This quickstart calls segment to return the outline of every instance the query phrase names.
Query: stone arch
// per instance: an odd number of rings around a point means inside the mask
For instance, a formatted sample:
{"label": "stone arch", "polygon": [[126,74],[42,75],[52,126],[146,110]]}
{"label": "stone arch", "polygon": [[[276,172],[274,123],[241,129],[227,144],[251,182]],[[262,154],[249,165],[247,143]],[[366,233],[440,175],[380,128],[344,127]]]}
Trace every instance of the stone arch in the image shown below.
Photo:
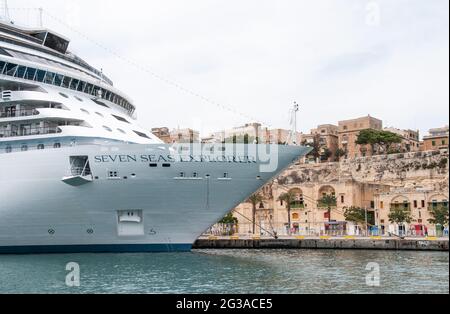
{"label": "stone arch", "polygon": [[448,209],[448,197],[445,195],[441,193],[431,195],[428,199],[428,206],[430,210],[433,209],[435,209],[440,206],[447,207]]}
{"label": "stone arch", "polygon": [[391,210],[396,209],[411,209],[411,203],[408,197],[403,195],[399,195],[392,198],[390,206]]}
{"label": "stone arch", "polygon": [[305,207],[304,193],[303,193],[302,189],[298,188],[294,188],[289,191],[289,192],[294,194],[295,195],[294,200],[291,204],[291,208],[294,209],[304,209]]}
{"label": "stone arch", "polygon": [[325,196],[336,196],[336,192],[335,188],[330,185],[324,185],[326,186],[322,186],[319,190],[319,199],[321,199]]}

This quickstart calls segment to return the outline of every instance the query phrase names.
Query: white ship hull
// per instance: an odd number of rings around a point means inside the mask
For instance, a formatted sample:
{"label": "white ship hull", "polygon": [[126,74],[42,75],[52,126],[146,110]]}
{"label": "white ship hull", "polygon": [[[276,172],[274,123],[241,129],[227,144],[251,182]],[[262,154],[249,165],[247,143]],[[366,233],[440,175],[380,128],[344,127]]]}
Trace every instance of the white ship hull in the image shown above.
{"label": "white ship hull", "polygon": [[[0,253],[113,252],[151,252],[188,251],[203,232],[295,160],[307,152],[306,148],[282,146],[271,147],[278,150],[276,167],[267,172],[261,172],[261,163],[256,153],[250,152],[257,149],[257,145],[226,145],[226,150],[220,152],[217,145],[215,153],[204,155],[188,143],[180,155],[171,151],[169,145],[151,145],[81,146],[67,148],[0,154]],[[70,156],[88,156],[92,175],[70,179]]]}

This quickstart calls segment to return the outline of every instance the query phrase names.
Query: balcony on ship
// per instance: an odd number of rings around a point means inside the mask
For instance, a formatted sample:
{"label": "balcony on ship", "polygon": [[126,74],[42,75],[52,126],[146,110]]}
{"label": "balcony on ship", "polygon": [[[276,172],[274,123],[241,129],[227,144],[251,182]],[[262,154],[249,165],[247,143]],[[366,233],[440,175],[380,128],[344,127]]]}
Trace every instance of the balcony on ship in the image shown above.
{"label": "balcony on ship", "polygon": [[53,121],[49,120],[47,121],[40,121],[31,123],[30,121],[22,121],[18,123],[14,123],[0,124],[0,138],[7,138],[18,137],[33,136],[48,135],[62,133],[62,127],[67,126],[76,126],[85,127],[88,126],[78,121]]}

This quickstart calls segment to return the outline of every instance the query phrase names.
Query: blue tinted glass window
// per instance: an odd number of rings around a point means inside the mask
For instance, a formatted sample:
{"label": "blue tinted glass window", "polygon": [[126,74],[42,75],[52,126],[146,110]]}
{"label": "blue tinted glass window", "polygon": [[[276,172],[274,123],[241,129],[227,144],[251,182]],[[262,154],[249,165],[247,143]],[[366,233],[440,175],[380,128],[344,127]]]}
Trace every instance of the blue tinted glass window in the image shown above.
{"label": "blue tinted glass window", "polygon": [[0,61],[0,74],[1,72],[3,75],[3,71],[5,67],[6,63],[7,62]]}
{"label": "blue tinted glass window", "polygon": [[13,76],[15,73],[17,69],[18,65],[10,63],[9,62],[6,66],[6,75]]}
{"label": "blue tinted glass window", "polygon": [[76,79],[72,79],[70,86],[70,89],[76,90],[78,86],[79,82],[80,81]]}
{"label": "blue tinted glass window", "polygon": [[59,86],[61,86],[62,82],[63,82],[64,76],[60,74],[56,74],[54,81],[54,85]]}
{"label": "blue tinted glass window", "polygon": [[49,84],[53,84],[53,79],[54,81],[55,74],[51,72],[47,72],[45,76],[44,83]]}
{"label": "blue tinted glass window", "polygon": [[67,88],[69,88],[71,80],[71,78],[69,77],[64,77],[63,84],[62,82],[62,87]]}
{"label": "blue tinted glass window", "polygon": [[77,90],[81,92],[83,92],[86,86],[86,82],[82,81],[80,81],[80,83],[78,85]]}
{"label": "blue tinted glass window", "polygon": [[17,71],[15,75],[16,77],[20,78],[24,78],[25,73],[26,71],[26,67],[24,66],[19,66]]}
{"label": "blue tinted glass window", "polygon": [[25,75],[25,79],[30,80],[34,80],[35,75],[36,73],[36,69],[32,68],[27,68]]}
{"label": "blue tinted glass window", "polygon": [[45,77],[46,72],[42,70],[37,70],[37,72],[35,80],[39,82],[43,82],[43,81]]}

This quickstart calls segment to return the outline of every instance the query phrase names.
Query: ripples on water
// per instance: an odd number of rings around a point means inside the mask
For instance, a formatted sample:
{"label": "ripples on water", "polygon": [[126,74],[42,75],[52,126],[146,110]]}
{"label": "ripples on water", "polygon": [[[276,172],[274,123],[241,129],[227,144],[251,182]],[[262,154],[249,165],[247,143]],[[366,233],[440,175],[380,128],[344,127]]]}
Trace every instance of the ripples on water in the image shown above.
{"label": "ripples on water", "polygon": [[[192,253],[152,254],[90,254],[15,256],[0,256],[0,293],[207,293],[359,293],[449,293],[449,254],[441,252],[397,252],[375,251],[323,251],[301,250],[200,250]],[[81,286],[77,288],[69,288],[65,286],[66,266],[68,262],[78,262],[81,268]],[[378,263],[381,268],[381,287],[367,287],[365,278],[367,274],[366,265],[372,262]]]}

